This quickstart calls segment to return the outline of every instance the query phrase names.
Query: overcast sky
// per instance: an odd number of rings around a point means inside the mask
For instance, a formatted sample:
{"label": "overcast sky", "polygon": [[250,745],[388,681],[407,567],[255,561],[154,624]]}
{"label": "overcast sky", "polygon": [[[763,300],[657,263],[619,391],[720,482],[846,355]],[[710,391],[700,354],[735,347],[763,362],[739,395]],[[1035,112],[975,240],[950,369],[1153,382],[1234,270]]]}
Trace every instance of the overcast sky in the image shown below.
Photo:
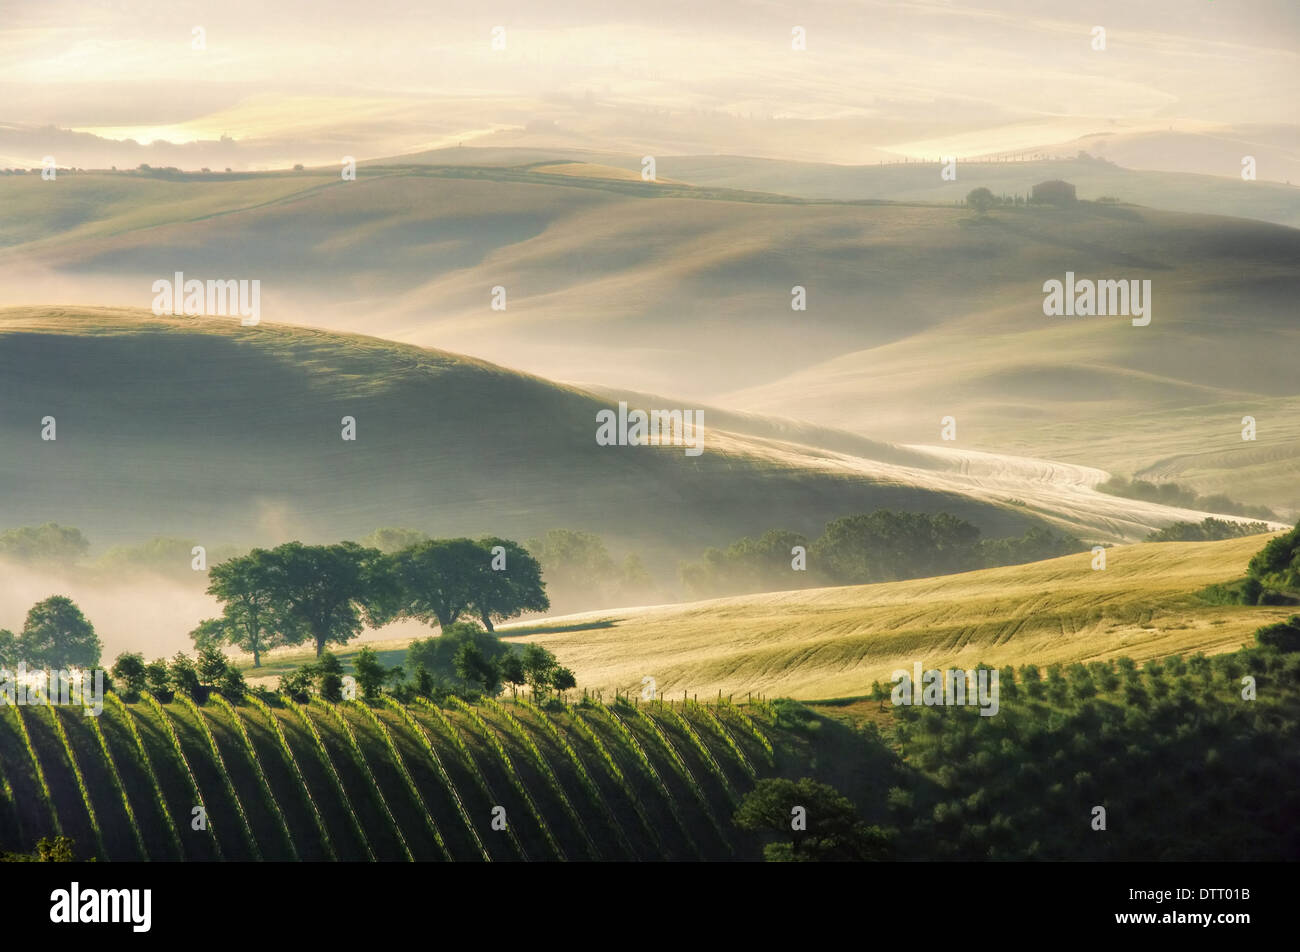
{"label": "overcast sky", "polygon": [[[366,127],[377,155],[474,138],[547,103],[592,100],[611,108],[718,111],[741,117],[881,121],[881,145],[970,154],[1072,138],[1110,123],[1129,130],[1296,123],[1300,52],[1300,3],[1295,0],[1074,0],[813,0],[799,3],[669,0],[635,3],[586,0],[450,3],[228,0],[216,1],[0,0],[0,124],[51,124],[116,139],[187,141],[231,136],[238,140],[349,137],[349,126]],[[806,30],[806,51],[790,49],[795,26]],[[1091,48],[1096,25],[1106,29],[1106,50]],[[492,30],[504,27],[506,49],[492,50]],[[192,50],[193,28],[203,28],[206,50]]]}

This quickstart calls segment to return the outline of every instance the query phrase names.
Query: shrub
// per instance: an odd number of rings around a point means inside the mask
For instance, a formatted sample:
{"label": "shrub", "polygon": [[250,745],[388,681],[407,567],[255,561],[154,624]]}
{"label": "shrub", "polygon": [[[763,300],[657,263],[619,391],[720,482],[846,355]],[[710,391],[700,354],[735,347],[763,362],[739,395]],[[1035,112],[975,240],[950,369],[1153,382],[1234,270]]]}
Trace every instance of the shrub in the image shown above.
{"label": "shrub", "polygon": [[1294,615],[1284,622],[1279,622],[1260,628],[1256,633],[1256,640],[1262,646],[1276,649],[1281,652],[1295,652],[1300,651],[1300,615]]}

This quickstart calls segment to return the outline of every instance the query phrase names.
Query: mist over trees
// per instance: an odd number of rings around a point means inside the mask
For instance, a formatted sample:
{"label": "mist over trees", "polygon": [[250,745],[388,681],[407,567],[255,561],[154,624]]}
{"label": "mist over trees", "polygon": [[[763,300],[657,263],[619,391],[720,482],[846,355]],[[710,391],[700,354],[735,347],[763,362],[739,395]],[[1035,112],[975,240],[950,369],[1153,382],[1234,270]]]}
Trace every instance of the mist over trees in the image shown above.
{"label": "mist over trees", "polygon": [[1189,488],[1174,482],[1163,482],[1157,483],[1140,479],[1127,479],[1121,476],[1114,476],[1095,487],[1100,491],[1127,498],[1131,498],[1165,505],[1273,521],[1279,520],[1277,514],[1267,507],[1240,503],[1223,494],[1202,495]]}
{"label": "mist over trees", "polygon": [[[94,562],[94,568],[115,575],[146,572],[164,576],[180,581],[190,581],[203,578],[202,572],[194,569],[193,562],[195,555],[194,550],[199,544],[196,540],[167,537],[155,537],[137,544],[113,546]],[[216,547],[205,547],[204,558],[207,563],[216,563],[236,556],[242,550],[230,544]]]}
{"label": "mist over trees", "polygon": [[[811,542],[798,533],[771,529],[757,539],[741,539],[726,548],[708,548],[699,561],[681,564],[680,575],[689,595],[698,598],[809,587],[861,584],[925,577],[1052,558],[1084,550],[1086,546],[1077,538],[1035,525],[1022,536],[985,540],[975,525],[952,515],[903,512],[881,509],[871,513],[846,516],[828,523],[821,536]],[[794,550],[798,545],[807,550],[802,569],[796,568],[801,558]]]}
{"label": "mist over trees", "polygon": [[1198,523],[1178,522],[1148,535],[1144,541],[1157,542],[1215,541],[1265,533],[1269,531],[1268,524],[1260,522],[1237,523],[1209,517]]}
{"label": "mist over trees", "polygon": [[71,565],[84,556],[90,545],[79,529],[61,526],[51,521],[36,527],[22,527],[10,529],[0,533],[0,558],[31,565]]}
{"label": "mist over trees", "polygon": [[561,611],[629,604],[662,595],[639,557],[633,553],[627,555],[621,563],[616,562],[599,536],[589,532],[558,528],[550,530],[542,537],[528,540],[525,547],[539,562],[551,602]]}
{"label": "mist over trees", "polygon": [[[94,572],[118,576],[135,573],[153,573],[184,581],[203,579],[202,574],[193,569],[194,548],[200,543],[194,540],[158,536],[137,543],[113,546],[91,563],[83,563],[92,543],[79,529],[48,522],[41,525],[12,528],[0,533],[0,560],[36,567],[65,569],[83,565]],[[206,549],[205,560],[214,562],[233,557],[240,549],[229,544]]]}
{"label": "mist over trees", "polygon": [[[262,653],[272,648],[310,642],[320,658],[329,644],[347,644],[366,626],[380,627],[402,617],[449,629],[465,614],[479,618],[490,632],[493,623],[531,611],[544,611],[550,606],[539,565],[525,548],[508,539],[421,539],[389,553],[350,542],[319,546],[293,542],[230,559],[210,568],[208,592],[224,605],[221,617],[202,621],[190,634],[196,646],[232,644],[254,655],[254,667],[260,666]],[[387,541],[409,541],[389,530]]]}
{"label": "mist over trees", "polygon": [[747,593],[798,587],[792,572],[792,549],[796,546],[809,546],[803,534],[773,529],[756,539],[743,538],[723,549],[713,547],[706,549],[699,562],[681,564],[680,575],[688,594],[699,597],[725,593]]}

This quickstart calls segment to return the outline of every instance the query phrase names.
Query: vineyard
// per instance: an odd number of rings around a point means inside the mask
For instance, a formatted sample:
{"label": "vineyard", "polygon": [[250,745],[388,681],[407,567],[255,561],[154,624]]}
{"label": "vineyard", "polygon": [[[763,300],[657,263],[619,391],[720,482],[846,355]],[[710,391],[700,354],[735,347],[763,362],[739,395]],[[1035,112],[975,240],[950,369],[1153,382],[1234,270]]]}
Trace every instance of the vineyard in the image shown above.
{"label": "vineyard", "polygon": [[301,704],[271,694],[224,697],[215,692],[201,705],[182,695],[167,703],[147,694],[132,704],[111,695],[100,717],[86,717],[80,709],[0,706],[0,851],[29,851],[39,838],[61,834],[74,839],[78,857],[114,861],[237,860],[469,861],[720,860],[759,858],[759,846],[739,833],[730,822],[739,798],[761,777],[776,774],[773,742],[785,733],[765,705],[648,702],[541,706],[525,699],[449,704],[350,701]]}

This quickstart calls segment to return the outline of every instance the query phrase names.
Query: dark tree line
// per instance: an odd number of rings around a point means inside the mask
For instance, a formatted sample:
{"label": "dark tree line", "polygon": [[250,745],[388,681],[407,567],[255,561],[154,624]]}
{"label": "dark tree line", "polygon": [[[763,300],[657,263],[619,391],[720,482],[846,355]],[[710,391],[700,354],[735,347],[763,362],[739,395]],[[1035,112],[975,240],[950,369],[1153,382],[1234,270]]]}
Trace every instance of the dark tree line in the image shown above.
{"label": "dark tree line", "polygon": [[1096,486],[1099,491],[1127,498],[1133,498],[1172,506],[1273,521],[1277,521],[1277,515],[1267,507],[1240,503],[1223,494],[1202,495],[1189,488],[1174,482],[1163,482],[1157,483],[1140,479],[1128,480],[1121,476],[1114,476]]}
{"label": "dark tree line", "polygon": [[[827,523],[822,535],[813,541],[799,533],[773,529],[757,539],[741,539],[726,548],[708,548],[698,562],[682,564],[680,574],[688,593],[695,598],[815,586],[861,584],[932,576],[1051,558],[1085,550],[1086,546],[1075,537],[1033,525],[1023,536],[983,540],[978,526],[946,513],[931,514],[882,510],[843,517]],[[796,546],[804,550],[803,570],[797,568]]]}
{"label": "dark tree line", "polygon": [[255,668],[260,665],[262,653],[274,647],[312,643],[319,659],[330,644],[344,644],[359,634],[364,626],[379,627],[405,617],[448,628],[465,615],[478,619],[491,632],[494,622],[550,608],[538,563],[523,547],[508,539],[425,539],[388,553],[349,541],[324,546],[290,542],[272,549],[258,549],[211,567],[209,592],[224,604],[221,617],[204,621],[190,634],[197,645],[229,643],[253,654]]}

